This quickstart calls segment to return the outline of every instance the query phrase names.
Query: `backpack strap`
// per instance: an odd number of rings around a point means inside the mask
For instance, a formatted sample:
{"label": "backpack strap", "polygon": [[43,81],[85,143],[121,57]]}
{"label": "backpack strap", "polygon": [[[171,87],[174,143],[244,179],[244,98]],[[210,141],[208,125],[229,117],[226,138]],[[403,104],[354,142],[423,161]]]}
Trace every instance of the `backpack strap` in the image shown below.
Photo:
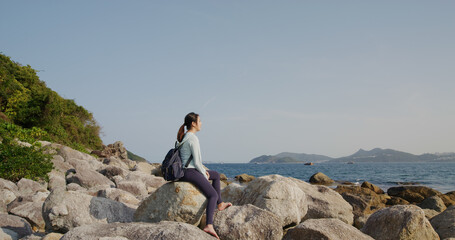
{"label": "backpack strap", "polygon": [[184,169],[186,169],[193,158],[192,154],[185,165]]}
{"label": "backpack strap", "polygon": [[[184,169],[186,169],[189,165],[193,158],[192,154],[185,165]],[[179,151],[180,149],[183,145],[184,144],[181,145],[177,148],[178,141],[176,141],[175,144],[175,149],[176,147]]]}

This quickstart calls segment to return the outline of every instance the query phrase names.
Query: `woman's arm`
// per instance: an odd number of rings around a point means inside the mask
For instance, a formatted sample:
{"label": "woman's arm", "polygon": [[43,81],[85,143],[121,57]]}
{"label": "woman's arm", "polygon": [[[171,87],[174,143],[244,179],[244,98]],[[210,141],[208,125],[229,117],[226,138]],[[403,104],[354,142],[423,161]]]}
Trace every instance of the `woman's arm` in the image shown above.
{"label": "woman's arm", "polygon": [[201,154],[199,142],[197,138],[194,138],[194,140],[192,139],[194,141],[189,142],[192,156],[193,156],[194,166],[195,164],[196,169],[200,172],[208,179],[208,177],[206,173],[206,171],[202,164]]}

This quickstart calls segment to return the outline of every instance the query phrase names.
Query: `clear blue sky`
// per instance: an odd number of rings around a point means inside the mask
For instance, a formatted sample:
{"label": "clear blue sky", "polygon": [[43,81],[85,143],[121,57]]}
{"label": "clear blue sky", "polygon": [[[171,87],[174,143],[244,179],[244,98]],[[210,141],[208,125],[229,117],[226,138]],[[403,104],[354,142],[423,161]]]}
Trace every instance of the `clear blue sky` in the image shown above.
{"label": "clear blue sky", "polygon": [[0,51],[23,65],[31,65],[46,84],[65,98],[73,99],[92,113],[103,129],[105,145],[121,139],[129,150],[154,162],[161,162],[168,149],[173,146],[177,131],[187,113],[193,111],[201,114],[202,131],[198,133],[204,162],[245,162],[264,154],[270,155],[282,152],[312,153],[338,157],[350,155],[359,149],[390,148],[417,154],[428,152],[454,152],[455,146],[455,1],[10,1],[0,0]]}

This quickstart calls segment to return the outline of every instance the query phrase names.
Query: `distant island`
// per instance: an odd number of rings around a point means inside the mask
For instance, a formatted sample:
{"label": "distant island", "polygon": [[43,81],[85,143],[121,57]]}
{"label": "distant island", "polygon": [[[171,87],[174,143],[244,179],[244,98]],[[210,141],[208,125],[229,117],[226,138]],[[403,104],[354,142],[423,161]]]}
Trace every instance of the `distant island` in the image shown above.
{"label": "distant island", "polygon": [[369,151],[361,149],[349,156],[338,158],[333,158],[322,155],[299,153],[284,152],[276,155],[263,155],[253,159],[248,163],[307,163],[311,162],[316,163],[322,162],[345,163],[368,162],[455,162],[455,153],[428,153],[420,155],[416,155],[391,149],[375,148]]}

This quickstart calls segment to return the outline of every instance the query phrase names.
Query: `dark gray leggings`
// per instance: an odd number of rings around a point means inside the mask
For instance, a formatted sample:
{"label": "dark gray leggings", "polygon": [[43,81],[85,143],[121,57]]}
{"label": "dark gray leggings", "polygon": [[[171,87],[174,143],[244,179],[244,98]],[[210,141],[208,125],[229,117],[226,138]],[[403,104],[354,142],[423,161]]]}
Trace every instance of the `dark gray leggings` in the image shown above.
{"label": "dark gray leggings", "polygon": [[216,206],[222,202],[221,198],[220,189],[220,177],[219,173],[215,171],[209,170],[208,171],[210,175],[210,180],[214,180],[211,185],[204,175],[194,168],[189,168],[184,171],[184,177],[180,178],[180,181],[184,181],[189,182],[196,186],[205,196],[208,200],[206,211],[206,224],[213,224],[213,217]]}

